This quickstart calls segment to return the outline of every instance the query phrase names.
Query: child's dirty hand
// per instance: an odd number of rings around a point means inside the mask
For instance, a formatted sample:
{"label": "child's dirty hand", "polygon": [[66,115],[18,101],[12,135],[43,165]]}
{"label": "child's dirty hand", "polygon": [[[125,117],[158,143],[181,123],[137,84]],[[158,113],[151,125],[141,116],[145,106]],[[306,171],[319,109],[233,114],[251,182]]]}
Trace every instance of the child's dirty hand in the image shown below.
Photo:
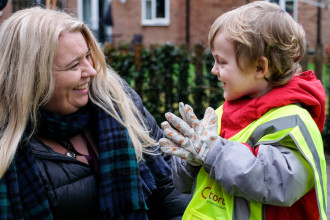
{"label": "child's dirty hand", "polygon": [[[167,122],[163,122],[162,126],[164,133],[167,138],[172,144],[172,151],[178,151],[178,149],[183,148],[185,151],[180,150],[180,158],[188,157],[197,159],[203,162],[209,150],[212,145],[219,137],[217,134],[217,116],[212,108],[207,108],[203,120],[198,120],[194,113],[192,108],[188,105],[185,105],[181,102],[179,107],[180,113],[184,120],[178,117],[171,113],[166,113],[165,117],[168,121],[174,128],[171,127]],[[163,146],[166,146],[166,150],[169,151],[169,142],[159,143]],[[177,130],[173,129],[176,128]]]}
{"label": "child's dirty hand", "polygon": [[202,161],[195,156],[194,154],[179,146],[173,143],[173,142],[166,138],[161,138],[159,141],[160,146],[161,144],[161,149],[163,152],[168,154],[171,155],[179,157],[187,161],[187,163],[191,164],[193,166],[198,166],[202,165]]}
{"label": "child's dirty hand", "polygon": [[[181,146],[166,138],[162,138],[158,141],[161,146],[161,150],[165,153],[185,159],[188,163],[194,166],[198,166],[202,165],[202,161],[194,154],[194,150],[191,144],[191,148],[187,149],[182,148]],[[177,130],[173,129],[167,121],[164,121],[161,125],[161,126],[164,131],[165,136],[172,136],[173,138],[180,139],[184,138],[182,134],[177,131]]]}
{"label": "child's dirty hand", "polygon": [[203,141],[205,141],[208,145],[212,145],[212,144],[215,140],[219,138],[219,136],[217,132],[218,130],[218,118],[213,108],[209,107],[205,111],[203,119],[200,122],[194,113],[192,107],[188,105],[181,102],[179,104],[179,111],[181,115],[185,122],[187,122],[191,127],[195,129],[196,133],[201,134],[199,135],[204,136]]}

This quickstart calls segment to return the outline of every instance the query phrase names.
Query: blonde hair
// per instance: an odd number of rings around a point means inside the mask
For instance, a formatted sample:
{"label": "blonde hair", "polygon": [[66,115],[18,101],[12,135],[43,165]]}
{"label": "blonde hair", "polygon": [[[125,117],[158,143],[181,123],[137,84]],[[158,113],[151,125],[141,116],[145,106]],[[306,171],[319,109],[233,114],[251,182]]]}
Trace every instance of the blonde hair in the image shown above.
{"label": "blonde hair", "polygon": [[[3,23],[0,29],[0,38],[2,42],[0,46],[0,88],[1,92],[0,105],[0,178],[2,177],[12,161],[28,124],[33,128],[27,136],[31,137],[37,126],[37,111],[48,102],[54,91],[54,82],[52,71],[57,48],[59,35],[63,31],[82,33],[91,52],[91,55],[97,74],[92,80],[89,96],[91,101],[112,116],[127,128],[139,161],[143,159],[143,152],[151,153],[146,148],[155,144],[154,140],[150,137],[140,112],[134,104],[130,96],[126,93],[121,79],[106,63],[104,55],[98,43],[86,25],[67,13],[59,11],[35,7],[16,12]],[[119,109],[120,115],[116,111],[115,107]]]}
{"label": "blonde hair", "polygon": [[288,82],[299,68],[299,62],[303,57],[305,53],[306,47],[305,33],[301,25],[296,22],[288,13],[275,4],[263,1],[255,1],[225,13],[216,19],[210,29],[208,39],[209,46],[213,51],[214,47],[214,40],[217,33],[221,32],[225,34],[226,38],[230,40],[234,43],[237,64],[241,69],[247,66],[254,64],[258,58],[264,56],[268,59],[269,63],[270,76],[266,76],[266,80],[274,86],[284,84]]}

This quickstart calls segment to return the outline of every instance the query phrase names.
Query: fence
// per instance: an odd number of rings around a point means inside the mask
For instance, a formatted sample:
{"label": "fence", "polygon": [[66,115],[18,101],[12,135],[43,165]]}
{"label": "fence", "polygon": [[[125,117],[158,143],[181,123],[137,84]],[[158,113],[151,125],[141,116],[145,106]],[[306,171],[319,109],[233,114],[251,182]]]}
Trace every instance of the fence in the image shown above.
{"label": "fence", "polygon": [[205,52],[205,48],[200,45],[196,45],[191,53],[185,46],[177,46],[170,44],[152,47],[148,50],[138,44],[133,47],[123,46],[115,49],[110,45],[106,45],[104,50],[109,64],[135,89],[142,98],[145,106],[155,118],[159,124],[165,120],[164,114],[169,111],[178,114],[178,104],[180,101],[192,105],[197,116],[202,117],[206,107],[209,106],[216,108],[223,102],[223,97],[221,87],[217,78],[209,72],[213,64],[213,59],[210,53]]}

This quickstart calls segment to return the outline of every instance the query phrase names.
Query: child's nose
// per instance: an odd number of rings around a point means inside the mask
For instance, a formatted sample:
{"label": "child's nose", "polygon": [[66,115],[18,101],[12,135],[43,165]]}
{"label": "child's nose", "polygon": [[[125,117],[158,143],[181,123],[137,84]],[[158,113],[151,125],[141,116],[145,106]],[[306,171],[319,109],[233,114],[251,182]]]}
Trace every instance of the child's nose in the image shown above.
{"label": "child's nose", "polygon": [[218,75],[220,72],[218,68],[217,69],[215,65],[214,65],[211,70],[211,73],[215,75]]}

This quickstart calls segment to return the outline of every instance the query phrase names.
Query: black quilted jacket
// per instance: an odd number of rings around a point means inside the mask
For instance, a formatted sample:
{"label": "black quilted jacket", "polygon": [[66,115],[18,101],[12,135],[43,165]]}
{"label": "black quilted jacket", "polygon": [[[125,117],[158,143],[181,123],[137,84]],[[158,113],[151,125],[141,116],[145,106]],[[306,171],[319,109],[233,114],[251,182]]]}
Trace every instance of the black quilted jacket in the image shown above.
{"label": "black quilted jacket", "polygon": [[[57,153],[37,139],[29,141],[34,154],[45,186],[53,213],[55,219],[97,219],[98,208],[97,187],[97,181],[90,167],[86,164],[62,154]],[[172,176],[169,176],[158,182],[157,189],[150,197],[147,202],[149,209],[148,218],[157,220],[168,219],[177,220],[181,219],[182,214],[190,199],[190,195],[186,194],[182,194],[173,187]],[[148,127],[151,131],[151,136],[157,140],[163,136],[162,130],[160,129],[155,120],[143,106],[141,99],[136,92],[127,85],[126,88],[130,94],[139,110],[142,112]],[[169,164],[172,158],[167,155],[163,155]]]}

